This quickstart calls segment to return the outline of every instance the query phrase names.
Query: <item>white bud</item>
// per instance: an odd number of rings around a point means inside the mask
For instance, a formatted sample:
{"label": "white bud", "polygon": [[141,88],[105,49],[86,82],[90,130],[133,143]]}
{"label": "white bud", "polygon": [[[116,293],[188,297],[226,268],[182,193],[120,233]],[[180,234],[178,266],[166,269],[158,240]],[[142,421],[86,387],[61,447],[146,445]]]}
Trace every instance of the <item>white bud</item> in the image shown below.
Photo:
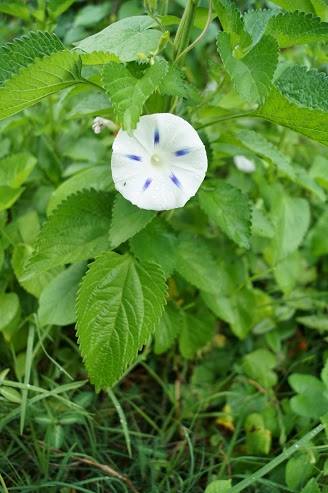
{"label": "white bud", "polygon": [[256,169],[255,163],[251,160],[242,155],[238,155],[233,158],[235,166],[241,171],[245,173],[251,173],[255,171]]}

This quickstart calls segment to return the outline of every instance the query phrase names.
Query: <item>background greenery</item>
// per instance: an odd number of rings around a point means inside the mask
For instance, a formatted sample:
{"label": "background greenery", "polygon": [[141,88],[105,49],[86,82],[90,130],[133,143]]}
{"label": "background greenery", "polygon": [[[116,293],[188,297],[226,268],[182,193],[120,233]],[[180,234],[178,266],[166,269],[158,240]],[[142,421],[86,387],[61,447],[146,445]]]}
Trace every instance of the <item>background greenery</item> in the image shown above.
{"label": "background greenery", "polygon": [[[35,492],[143,492],[224,493],[244,478],[251,480],[245,491],[263,493],[293,492],[318,493],[328,491],[327,443],[324,431],[301,440],[328,411],[327,319],[328,223],[326,196],[328,188],[328,153],[326,147],[296,132],[254,117],[254,104],[264,101],[268,91],[265,79],[257,77],[264,67],[273,73],[279,52],[266,45],[254,58],[230,57],[226,33],[215,46],[220,27],[229,32],[229,18],[213,19],[206,33],[184,60],[181,77],[174,73],[161,92],[150,95],[143,113],[171,110],[191,121],[206,143],[210,165],[207,179],[199,194],[184,209],[164,212],[153,221],[153,213],[138,213],[119,197],[114,197],[108,164],[114,133],[106,130],[96,136],[91,129],[93,118],[100,115],[124,124],[130,119],[114,111],[117,100],[103,79],[114,104],[96,85],[101,83],[98,66],[85,60],[82,75],[95,84],[75,85],[0,123],[0,487],[2,491]],[[168,284],[168,304],[152,343],[148,344],[132,370],[111,389],[97,393],[90,383],[80,355],[75,332],[75,299],[78,285],[88,266],[86,261],[109,247],[123,254],[129,249],[138,260],[159,259]],[[67,47],[126,17],[148,13],[156,16],[172,41],[186,1],[141,2],[137,0],[96,2],[41,0],[37,2],[0,1],[0,35],[3,42],[36,30],[55,32]],[[282,36],[281,27],[272,25],[270,32],[281,48],[280,60],[327,72],[327,23],[313,31],[312,14],[328,21],[328,7],[325,1],[236,1],[251,24],[253,8],[281,7],[304,12]],[[309,81],[301,69],[286,69],[276,88],[284,90],[290,106],[278,114],[278,103],[262,105],[258,115],[293,128],[325,143],[327,100],[327,79]],[[199,2],[190,37],[195,40],[207,22],[208,2]],[[237,169],[232,159],[237,153],[254,161],[257,170],[249,175]],[[295,443],[294,454],[273,468],[272,460]],[[129,63],[130,74],[140,80],[142,56]],[[173,46],[163,36],[163,51],[169,61]],[[0,80],[6,69],[5,52],[0,49]],[[255,472],[269,463],[273,469],[260,479]],[[59,240],[64,220],[69,250]],[[295,97],[306,111],[295,118]],[[57,218],[40,231],[52,211],[57,211]],[[239,49],[243,49],[242,35],[231,32],[230,41],[238,34]],[[245,83],[245,63],[252,73]],[[11,109],[2,104],[1,116]],[[131,116],[137,120],[143,107]]]}

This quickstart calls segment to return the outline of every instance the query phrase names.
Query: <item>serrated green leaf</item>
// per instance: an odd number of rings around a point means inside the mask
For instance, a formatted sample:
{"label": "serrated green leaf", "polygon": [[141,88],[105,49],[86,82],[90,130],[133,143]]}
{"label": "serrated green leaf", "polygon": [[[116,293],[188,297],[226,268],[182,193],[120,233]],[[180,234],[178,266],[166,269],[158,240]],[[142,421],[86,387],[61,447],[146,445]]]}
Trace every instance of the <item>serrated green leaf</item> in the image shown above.
{"label": "serrated green leaf", "polygon": [[115,248],[132,237],[141,230],[156,216],[156,212],[142,209],[139,208],[128,201],[121,195],[117,194],[115,198],[112,215],[112,219],[109,234],[111,248]]}
{"label": "serrated green leaf", "polygon": [[278,15],[278,11],[273,9],[257,9],[247,11],[243,16],[243,18],[245,29],[249,34],[252,40],[253,45],[257,44],[265,33],[267,28],[268,22],[273,16]]}
{"label": "serrated green leaf", "polygon": [[32,64],[38,59],[63,51],[65,47],[56,35],[45,32],[37,31],[39,32],[32,32],[27,35],[15,39],[11,42],[4,44],[0,47],[0,83],[2,84],[7,80],[11,78],[25,68]]}
{"label": "serrated green leaf", "polygon": [[151,261],[159,264],[167,276],[170,275],[175,267],[176,261],[176,256],[177,240],[173,233],[168,229],[164,222],[159,220],[159,218],[155,221],[153,221],[137,234],[134,237],[130,242],[131,249],[136,257],[143,261]]}
{"label": "serrated green leaf", "polygon": [[89,52],[99,51],[111,53],[117,55],[122,62],[127,62],[139,59],[141,53],[145,58],[157,51],[162,34],[160,30],[156,29],[157,25],[155,21],[150,17],[146,16],[135,16],[125,18],[112,24],[103,30],[93,35],[86,38],[78,43],[77,47],[84,52],[91,53]]}
{"label": "serrated green leaf", "polygon": [[81,62],[79,54],[67,51],[57,37],[48,33],[35,32],[0,47],[0,83],[0,119],[13,115],[26,108],[35,104],[45,97],[70,86],[82,82],[81,71]]}
{"label": "serrated green leaf", "polygon": [[198,316],[187,314],[185,316],[185,322],[182,326],[179,338],[179,348],[181,353],[184,358],[193,358],[197,352],[205,346],[212,338],[214,334],[214,318],[208,313],[202,313]]}
{"label": "serrated green leaf", "polygon": [[277,124],[287,127],[323,144],[328,145],[328,112],[313,109],[301,106],[291,101],[285,96],[275,87],[273,87],[264,104],[256,111],[256,115]]}
{"label": "serrated green leaf", "polygon": [[75,302],[79,284],[86,271],[86,263],[82,262],[71,266],[62,272],[51,281],[47,287],[43,290],[39,299],[39,303],[38,316],[41,326],[48,325],[57,325],[62,326],[74,323],[76,319],[75,306]]}
{"label": "serrated green leaf", "polygon": [[202,189],[199,194],[199,199],[201,207],[208,216],[212,222],[216,224],[231,240],[241,247],[245,248],[249,248],[250,244],[251,228],[251,212],[248,197],[238,189],[223,181],[213,181],[209,190]]}
{"label": "serrated green leaf", "polygon": [[84,170],[69,178],[60,184],[58,188],[54,191],[49,201],[47,208],[47,214],[49,215],[57,208],[59,204],[65,200],[71,195],[80,191],[93,188],[93,189],[101,191],[111,191],[113,188],[112,178],[107,166],[93,166]]}
{"label": "serrated green leaf", "polygon": [[277,40],[280,47],[285,48],[300,44],[308,44],[321,41],[326,42],[328,39],[328,23],[322,22],[318,17],[300,12],[296,12],[292,13],[282,13],[271,18],[268,23],[266,33],[271,35]]}
{"label": "serrated green leaf", "polygon": [[159,322],[164,307],[166,290],[164,276],[160,268],[155,264],[148,263],[142,264],[135,262],[130,256],[122,256],[112,252],[107,252],[98,258],[91,265],[89,270],[82,283],[79,291],[77,307],[77,329],[81,351],[91,380],[98,389],[114,385],[137,356],[138,352],[148,340]]}
{"label": "serrated green leaf", "polygon": [[180,236],[176,253],[176,269],[179,274],[194,286],[206,292],[216,293],[220,282],[219,271],[216,264],[206,243],[200,238],[185,234],[185,235]]}
{"label": "serrated green leaf", "polygon": [[243,46],[247,46],[250,41],[249,35],[245,32],[240,10],[236,6],[231,0],[214,0],[213,2],[214,8],[222,26],[225,32],[230,33],[232,42],[234,48],[238,42],[240,44]]}
{"label": "serrated green leaf", "polygon": [[172,345],[179,334],[185,322],[184,313],[172,304],[168,304],[164,312],[160,322],[156,329],[154,333],[154,350],[155,354],[161,354],[169,349]]}
{"label": "serrated green leaf", "polygon": [[317,109],[321,111],[328,112],[328,101],[327,97],[328,91],[328,76],[324,73],[314,69],[310,70],[308,68],[296,65],[288,67],[280,73],[279,78],[274,82],[279,91],[293,103],[308,108]]}
{"label": "serrated green leaf", "polygon": [[272,79],[278,63],[278,46],[274,39],[265,35],[243,58],[235,58],[229,33],[219,33],[217,39],[217,45],[219,53],[225,68],[233,82],[235,88],[239,95],[246,101],[250,103],[263,103],[270,89]]}
{"label": "serrated green leaf", "polygon": [[159,86],[168,70],[168,63],[163,59],[158,61],[145,70],[143,76],[139,79],[133,76],[129,70],[123,64],[112,63],[107,64],[104,68],[102,76],[103,84],[107,92],[110,97],[118,120],[125,130],[129,131],[135,128],[141,114],[144,105],[147,100]]}
{"label": "serrated green leaf", "polygon": [[0,186],[6,186],[10,187],[14,189],[19,188],[26,180],[32,171],[36,163],[36,158],[30,154],[26,152],[16,154],[12,154],[0,160]]}
{"label": "serrated green leaf", "polygon": [[28,272],[38,272],[51,269],[56,266],[79,261],[94,257],[109,247],[108,233],[110,225],[110,218],[112,202],[111,195],[107,193],[91,190],[80,192],[71,196],[61,204],[51,215],[41,230],[29,265]]}
{"label": "serrated green leaf", "polygon": [[316,14],[324,20],[328,20],[328,6],[325,0],[273,0],[273,2],[288,11],[295,13],[296,11],[300,11],[308,13]]}

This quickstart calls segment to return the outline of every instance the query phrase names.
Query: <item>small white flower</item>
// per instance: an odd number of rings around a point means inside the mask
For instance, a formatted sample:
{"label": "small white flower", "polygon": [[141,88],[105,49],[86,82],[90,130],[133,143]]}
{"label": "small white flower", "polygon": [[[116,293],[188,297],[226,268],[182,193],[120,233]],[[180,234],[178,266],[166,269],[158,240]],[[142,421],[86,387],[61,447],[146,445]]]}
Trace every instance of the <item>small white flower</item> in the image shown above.
{"label": "small white flower", "polygon": [[97,116],[99,117],[94,118],[92,126],[92,128],[95,134],[100,134],[101,132],[105,127],[112,131],[114,131],[118,130],[118,128],[116,124],[110,120],[104,118]]}
{"label": "small white flower", "polygon": [[256,170],[255,163],[249,159],[242,155],[238,155],[233,158],[235,166],[241,171],[245,172],[246,173],[251,173],[255,171]]}
{"label": "small white flower", "polygon": [[111,165],[113,179],[116,189],[128,200],[140,208],[151,210],[166,210],[183,207],[190,198],[195,195],[204,179],[207,168],[207,157],[204,145],[195,129],[186,121],[180,117],[167,113],[159,113],[141,117],[135,130],[130,134],[124,130],[120,130],[114,141]]}

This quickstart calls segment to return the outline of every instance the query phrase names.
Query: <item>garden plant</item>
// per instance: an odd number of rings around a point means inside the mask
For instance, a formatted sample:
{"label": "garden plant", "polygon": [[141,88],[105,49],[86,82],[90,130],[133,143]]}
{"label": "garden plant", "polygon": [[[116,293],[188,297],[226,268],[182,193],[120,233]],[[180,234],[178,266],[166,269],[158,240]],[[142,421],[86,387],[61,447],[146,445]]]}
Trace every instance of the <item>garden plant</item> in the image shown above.
{"label": "garden plant", "polygon": [[0,492],[225,493],[328,493],[328,147],[328,0],[0,0]]}

